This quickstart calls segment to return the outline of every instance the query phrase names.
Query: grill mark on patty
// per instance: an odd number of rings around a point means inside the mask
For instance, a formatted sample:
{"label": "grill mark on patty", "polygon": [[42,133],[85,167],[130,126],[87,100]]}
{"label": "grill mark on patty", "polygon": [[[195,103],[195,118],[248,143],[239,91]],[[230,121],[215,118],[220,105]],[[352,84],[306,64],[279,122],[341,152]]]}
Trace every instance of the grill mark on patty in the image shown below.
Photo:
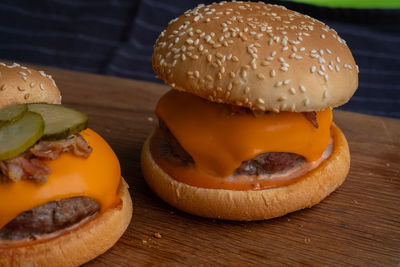
{"label": "grill mark on patty", "polygon": [[92,199],[85,197],[72,197],[74,198],[63,199],[59,201],[53,201],[24,212],[19,215],[11,221],[0,230],[0,240],[18,240],[28,238],[32,240],[36,240],[35,236],[49,234],[66,228],[74,225],[85,219],[95,215],[100,211],[100,205]]}
{"label": "grill mark on patty", "polygon": [[[298,154],[281,152],[270,152],[261,154],[249,160],[243,162],[239,168],[234,171],[233,176],[244,175],[259,175],[270,174],[287,171],[287,170],[298,167],[306,161],[304,157]],[[159,124],[163,141],[162,152],[171,163],[186,166],[193,165],[194,161],[190,154],[184,150],[184,149],[170,131],[163,120],[159,119]]]}

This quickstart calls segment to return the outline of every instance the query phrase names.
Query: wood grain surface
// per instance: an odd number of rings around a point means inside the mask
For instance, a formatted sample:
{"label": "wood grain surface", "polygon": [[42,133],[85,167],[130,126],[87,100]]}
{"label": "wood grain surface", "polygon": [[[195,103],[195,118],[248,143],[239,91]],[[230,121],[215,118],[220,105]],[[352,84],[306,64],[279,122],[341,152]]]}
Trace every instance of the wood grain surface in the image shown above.
{"label": "wood grain surface", "polygon": [[[107,266],[186,265],[194,266],[203,265],[223,265],[244,266],[248,265],[339,266],[353,265],[362,266],[400,266],[400,120],[340,111],[334,111],[334,119],[347,137],[351,152],[351,168],[347,179],[341,187],[318,205],[272,220],[252,222],[235,222],[206,219],[190,215],[173,208],[154,195],[145,183],[141,174],[139,158],[142,144],[157,122],[153,112],[158,99],[169,87],[157,84],[42,67],[45,71],[53,76],[63,94],[63,103],[81,109],[89,114],[90,127],[102,135],[110,144],[120,159],[123,175],[129,184],[134,203],[133,219],[126,233],[113,248],[86,265],[91,266]],[[162,238],[153,237],[158,232]]]}

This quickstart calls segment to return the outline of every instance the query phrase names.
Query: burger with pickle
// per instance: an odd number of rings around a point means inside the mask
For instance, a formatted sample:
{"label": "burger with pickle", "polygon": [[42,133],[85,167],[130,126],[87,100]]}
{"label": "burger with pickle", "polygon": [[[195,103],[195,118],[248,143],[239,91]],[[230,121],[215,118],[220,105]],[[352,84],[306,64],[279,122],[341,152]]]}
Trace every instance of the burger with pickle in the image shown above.
{"label": "burger with pickle", "polygon": [[127,185],[121,177],[119,161],[107,142],[94,131],[88,128],[88,116],[83,112],[61,105],[60,93],[53,79],[41,71],[34,70],[15,63],[10,66],[0,62],[0,224],[0,266],[76,266],[84,263],[103,253],[117,242],[129,224],[132,212],[132,204]]}

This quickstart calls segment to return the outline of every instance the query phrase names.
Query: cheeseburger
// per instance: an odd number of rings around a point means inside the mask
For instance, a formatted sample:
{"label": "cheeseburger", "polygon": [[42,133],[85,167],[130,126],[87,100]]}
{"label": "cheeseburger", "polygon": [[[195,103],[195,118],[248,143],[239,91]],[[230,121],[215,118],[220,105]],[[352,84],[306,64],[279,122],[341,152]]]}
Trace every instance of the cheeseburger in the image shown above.
{"label": "cheeseburger", "polygon": [[60,105],[61,99],[60,93],[52,78],[41,71],[37,71],[17,64],[9,65],[0,62],[0,266],[76,266],[84,263],[103,253],[117,242],[129,224],[132,212],[132,204],[127,185],[121,177],[119,161],[113,151],[103,138],[87,127],[88,116],[83,112]]}
{"label": "cheeseburger", "polygon": [[334,30],[317,20],[280,6],[249,2],[221,2],[206,6],[201,5],[171,21],[154,44],[153,67],[159,78],[172,87],[159,101],[156,108],[159,125],[144,144],[141,157],[143,174],[151,189],[164,200],[177,208],[199,216],[232,220],[258,220],[276,217],[317,204],[342,184],[348,172],[350,161],[348,145],[343,133],[332,121],[332,108],[346,103],[354,93],[358,85],[358,69],[347,45]]}

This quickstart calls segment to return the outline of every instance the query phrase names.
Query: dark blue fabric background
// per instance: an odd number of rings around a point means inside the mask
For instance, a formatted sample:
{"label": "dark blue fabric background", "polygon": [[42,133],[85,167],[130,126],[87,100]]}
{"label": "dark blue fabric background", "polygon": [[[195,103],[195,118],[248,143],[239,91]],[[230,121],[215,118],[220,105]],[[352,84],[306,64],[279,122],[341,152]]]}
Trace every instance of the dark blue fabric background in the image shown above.
{"label": "dark blue fabric background", "polygon": [[[152,70],[151,61],[152,47],[159,33],[163,30],[170,20],[201,3],[207,4],[214,1],[176,0],[138,0],[134,1],[124,0],[55,0],[41,1],[19,0],[1,0],[0,5],[0,58],[9,60],[54,66],[77,70],[153,81],[157,81]],[[340,36],[346,40],[353,53],[360,70],[359,87],[354,97],[342,109],[371,114],[396,117],[400,118],[400,10],[370,10],[334,9],[280,1],[265,1],[274,4],[282,4],[289,8],[319,19],[337,30]]]}

